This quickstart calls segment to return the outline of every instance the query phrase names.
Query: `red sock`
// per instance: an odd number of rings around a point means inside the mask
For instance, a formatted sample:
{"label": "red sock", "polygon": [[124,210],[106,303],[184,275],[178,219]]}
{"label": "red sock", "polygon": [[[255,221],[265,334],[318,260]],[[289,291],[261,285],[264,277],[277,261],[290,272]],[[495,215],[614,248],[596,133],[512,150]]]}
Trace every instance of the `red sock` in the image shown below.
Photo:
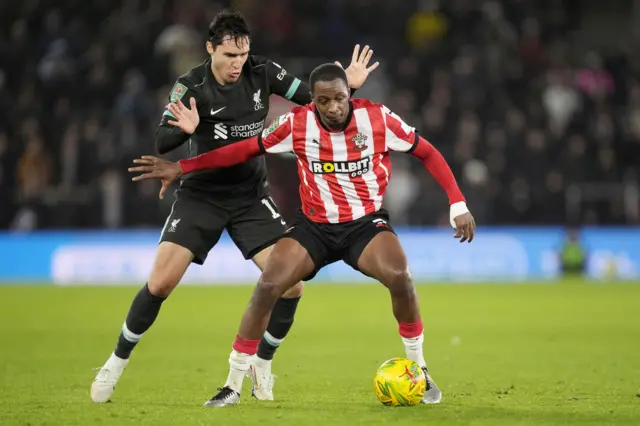
{"label": "red sock", "polygon": [[237,335],[234,342],[232,346],[235,351],[243,353],[249,355],[255,355],[257,351],[260,340],[251,340],[245,339],[238,335]]}
{"label": "red sock", "polygon": [[419,336],[423,333],[423,324],[420,318],[417,322],[409,323],[399,322],[399,334],[404,338],[415,338]]}

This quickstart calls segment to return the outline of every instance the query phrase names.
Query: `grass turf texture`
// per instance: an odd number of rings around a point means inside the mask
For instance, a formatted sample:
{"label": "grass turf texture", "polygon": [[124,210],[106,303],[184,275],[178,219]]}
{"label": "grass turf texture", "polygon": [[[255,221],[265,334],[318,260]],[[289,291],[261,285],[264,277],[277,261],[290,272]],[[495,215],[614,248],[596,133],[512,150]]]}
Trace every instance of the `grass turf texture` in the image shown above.
{"label": "grass turf texture", "polygon": [[374,371],[386,359],[404,354],[386,290],[379,286],[308,286],[299,308],[297,320],[290,335],[275,357],[274,372],[279,375],[275,390],[277,401],[270,403],[253,401],[246,380],[241,406],[214,410],[200,406],[226,379],[230,346],[252,287],[180,287],[167,302],[156,323],[136,349],[114,395],[112,404],[96,405],[89,400],[89,388],[95,373],[90,369],[103,364],[115,344],[118,331],[137,287],[86,287],[60,288],[44,286],[0,287],[0,425],[162,425],[238,425],[251,424],[306,425],[404,424],[489,425],[574,425],[640,424],[640,330],[637,311],[640,304],[640,285],[561,284],[555,285],[419,285],[426,340],[425,356],[436,381],[445,393],[442,405],[388,408],[376,400],[372,386]]}

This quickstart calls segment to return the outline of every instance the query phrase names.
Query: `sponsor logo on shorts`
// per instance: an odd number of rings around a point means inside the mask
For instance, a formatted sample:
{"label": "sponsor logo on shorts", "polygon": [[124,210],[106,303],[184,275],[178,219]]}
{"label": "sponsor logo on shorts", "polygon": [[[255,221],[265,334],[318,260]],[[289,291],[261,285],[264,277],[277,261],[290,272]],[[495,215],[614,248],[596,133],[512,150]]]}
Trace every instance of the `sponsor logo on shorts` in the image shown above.
{"label": "sponsor logo on shorts", "polygon": [[381,227],[388,228],[388,224],[386,220],[378,218],[372,221],[375,225],[377,227]]}
{"label": "sponsor logo on shorts", "polygon": [[178,225],[181,220],[182,219],[173,219],[171,223],[169,228],[168,228],[167,232],[171,233],[175,232]]}
{"label": "sponsor logo on shorts", "polygon": [[316,174],[332,174],[336,173],[347,174],[351,177],[361,176],[369,171],[371,167],[371,161],[370,156],[362,159],[354,161],[323,162],[319,161],[313,161],[311,164],[312,172]]}

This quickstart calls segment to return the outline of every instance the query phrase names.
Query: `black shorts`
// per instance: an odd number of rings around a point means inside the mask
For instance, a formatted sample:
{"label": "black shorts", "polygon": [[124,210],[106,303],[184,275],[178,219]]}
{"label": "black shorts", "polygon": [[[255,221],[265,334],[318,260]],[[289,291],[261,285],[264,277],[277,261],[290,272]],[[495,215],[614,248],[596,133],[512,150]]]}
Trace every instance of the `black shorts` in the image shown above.
{"label": "black shorts", "polygon": [[166,241],[177,244],[190,250],[194,255],[193,263],[202,265],[211,249],[216,245],[225,229],[228,231],[230,237],[246,259],[250,259],[265,248],[274,244],[283,234],[286,228],[285,223],[278,211],[277,207],[270,197],[259,198],[247,201],[239,201],[237,209],[215,203],[211,196],[205,193],[185,189],[181,189],[176,192],[176,198],[162,231],[160,242]]}
{"label": "black shorts", "polygon": [[310,280],[325,266],[337,261],[342,260],[356,270],[360,271],[358,267],[358,261],[365,248],[378,233],[388,231],[396,234],[389,222],[389,215],[386,210],[382,209],[376,212],[351,222],[334,224],[317,223],[310,220],[300,211],[292,228],[287,231],[284,238],[291,238],[297,241],[306,249],[315,265],[314,271],[304,281]]}

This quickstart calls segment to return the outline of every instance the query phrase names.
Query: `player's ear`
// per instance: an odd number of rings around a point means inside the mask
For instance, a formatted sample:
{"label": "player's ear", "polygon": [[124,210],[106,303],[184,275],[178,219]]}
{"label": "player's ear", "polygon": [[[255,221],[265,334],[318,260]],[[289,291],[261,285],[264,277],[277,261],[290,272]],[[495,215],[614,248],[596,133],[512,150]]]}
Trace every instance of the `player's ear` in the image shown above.
{"label": "player's ear", "polygon": [[206,47],[206,49],[209,54],[209,55],[213,55],[215,49],[211,41],[206,41],[205,45]]}

